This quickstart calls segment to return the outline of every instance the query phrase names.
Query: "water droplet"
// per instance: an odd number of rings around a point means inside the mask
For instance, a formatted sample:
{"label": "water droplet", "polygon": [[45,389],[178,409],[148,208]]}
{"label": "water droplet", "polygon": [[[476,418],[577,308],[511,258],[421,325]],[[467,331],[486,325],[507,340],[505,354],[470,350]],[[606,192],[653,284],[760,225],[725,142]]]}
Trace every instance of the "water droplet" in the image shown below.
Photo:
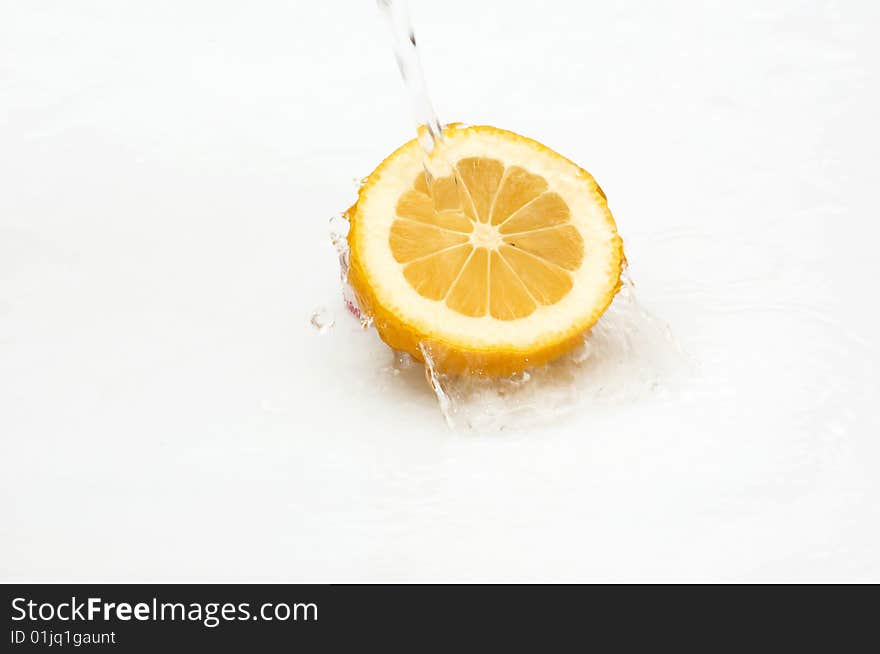
{"label": "water droplet", "polygon": [[585,341],[583,344],[571,352],[570,357],[573,363],[580,365],[589,359],[592,353],[592,346],[589,341]]}
{"label": "water droplet", "polygon": [[329,221],[329,230],[331,242],[338,251],[345,241],[350,228],[350,223],[342,214],[338,214],[331,217]]}
{"label": "water droplet", "polygon": [[330,330],[335,325],[335,319],[332,312],[325,307],[320,307],[315,310],[310,319],[311,325],[322,334]]}
{"label": "water droplet", "polygon": [[521,385],[527,383],[531,378],[531,374],[527,371],[523,371],[512,374],[506,379],[510,384],[515,385]]}
{"label": "water droplet", "polygon": [[395,374],[399,374],[400,371],[411,369],[417,362],[409,353],[392,349],[393,360],[392,361],[392,369]]}

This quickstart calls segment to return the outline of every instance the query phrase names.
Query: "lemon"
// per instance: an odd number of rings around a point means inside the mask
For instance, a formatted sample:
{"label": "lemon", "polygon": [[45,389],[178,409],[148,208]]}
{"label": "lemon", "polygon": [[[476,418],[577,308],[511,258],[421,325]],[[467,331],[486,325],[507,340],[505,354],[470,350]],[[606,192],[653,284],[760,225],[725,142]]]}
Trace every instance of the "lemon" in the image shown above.
{"label": "lemon", "polygon": [[387,344],[422,361],[428,352],[437,370],[453,374],[506,375],[545,363],[576,346],[611,302],[620,285],[620,275],[625,262],[622,244],[603,192],[589,173],[542,144],[514,133],[487,126],[452,126],[444,130],[443,156],[450,173],[426,183],[422,150],[415,138],[395,151],[365,180],[355,205],[348,211],[350,256],[349,279],[357,300]]}

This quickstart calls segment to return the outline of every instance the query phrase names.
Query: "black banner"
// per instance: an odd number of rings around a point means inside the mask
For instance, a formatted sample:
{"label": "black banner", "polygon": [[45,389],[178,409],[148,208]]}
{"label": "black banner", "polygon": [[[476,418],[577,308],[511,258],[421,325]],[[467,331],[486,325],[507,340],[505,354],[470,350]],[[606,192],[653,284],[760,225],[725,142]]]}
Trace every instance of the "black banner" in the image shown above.
{"label": "black banner", "polygon": [[603,644],[626,648],[660,644],[700,644],[709,650],[726,645],[788,647],[801,640],[839,650],[847,642],[859,642],[875,619],[877,594],[875,587],[546,586],[380,585],[373,586],[253,585],[10,585],[4,587],[6,624],[3,652],[96,648],[124,652],[217,648],[249,651],[255,648],[308,648],[313,651],[355,646],[414,651],[441,645],[467,651],[479,644],[493,649],[507,643],[540,651],[578,649]]}

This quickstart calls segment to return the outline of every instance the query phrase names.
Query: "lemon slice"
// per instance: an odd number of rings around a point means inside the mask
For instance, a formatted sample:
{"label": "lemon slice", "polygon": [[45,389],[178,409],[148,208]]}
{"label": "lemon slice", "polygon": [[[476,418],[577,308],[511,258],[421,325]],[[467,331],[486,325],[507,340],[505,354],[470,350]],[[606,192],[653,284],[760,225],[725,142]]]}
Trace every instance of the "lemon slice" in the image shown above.
{"label": "lemon slice", "polygon": [[588,173],[539,142],[489,126],[449,127],[444,132],[443,159],[455,172],[434,179],[429,189],[423,170],[423,153],[416,139],[407,143],[387,157],[365,181],[355,205],[349,211],[350,281],[360,307],[372,317],[382,340],[422,361],[427,351],[439,371],[456,374],[505,375],[545,363],[577,345],[614,298],[625,261],[621,241],[602,190]]}

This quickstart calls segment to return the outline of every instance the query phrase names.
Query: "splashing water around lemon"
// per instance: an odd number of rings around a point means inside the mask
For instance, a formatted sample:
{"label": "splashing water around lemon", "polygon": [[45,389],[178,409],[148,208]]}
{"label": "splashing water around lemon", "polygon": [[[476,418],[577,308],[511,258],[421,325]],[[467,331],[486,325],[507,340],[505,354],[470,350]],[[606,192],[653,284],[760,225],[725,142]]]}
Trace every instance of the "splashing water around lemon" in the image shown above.
{"label": "splashing water around lemon", "polygon": [[[494,412],[494,417],[539,404],[538,393],[571,407],[577,385],[570,381],[588,359],[607,373],[608,361],[623,362],[635,351],[629,339],[635,333],[657,332],[647,315],[633,301],[631,285],[617,310],[591,333],[620,290],[627,259],[604,193],[588,172],[537,141],[492,126],[441,125],[428,95],[415,38],[404,2],[377,0],[390,28],[398,66],[411,97],[418,136],[393,152],[362,182],[356,202],[344,215],[345,230],[334,229],[333,241],[339,251],[349,308],[401,357],[425,363],[426,374],[449,424],[456,426],[455,414]],[[605,358],[595,354],[596,345],[605,349]]]}

